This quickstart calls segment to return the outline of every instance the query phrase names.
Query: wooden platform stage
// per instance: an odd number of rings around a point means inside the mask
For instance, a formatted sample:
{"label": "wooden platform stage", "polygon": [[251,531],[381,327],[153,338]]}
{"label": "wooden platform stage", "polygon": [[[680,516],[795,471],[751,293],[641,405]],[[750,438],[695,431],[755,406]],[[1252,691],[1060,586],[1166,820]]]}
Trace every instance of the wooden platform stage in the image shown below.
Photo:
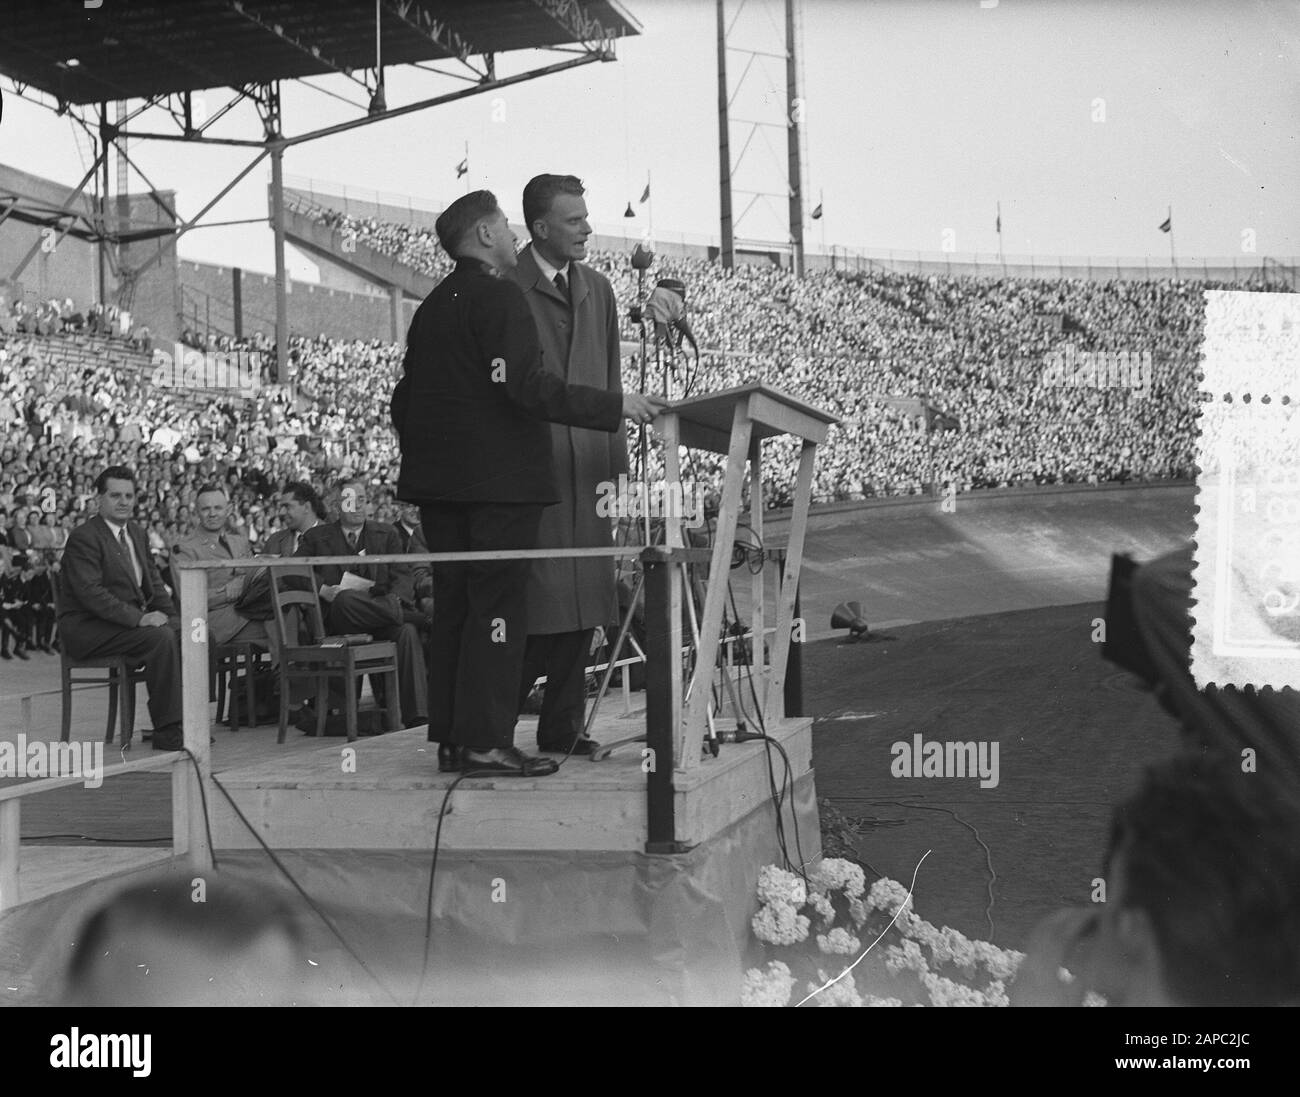
{"label": "wooden platform stage", "polygon": [[[360,740],[326,739],[308,750],[278,751],[273,746],[258,760],[215,772],[217,788],[209,805],[215,850],[259,847],[258,837],[273,849],[432,849],[445,792],[457,775],[438,773],[436,752],[423,727]],[[441,850],[644,851],[647,843],[646,758],[642,744],[632,742],[601,762],[571,756],[554,775],[536,778],[466,777],[447,800],[440,842]],[[697,846],[765,804],[771,795],[767,748],[761,743],[721,744],[718,756],[689,771],[674,774],[674,814],[677,840],[687,847]],[[792,781],[811,776],[811,718],[783,719],[770,733],[789,754]],[[638,734],[644,727],[644,709],[623,716],[612,697],[591,732],[602,743]],[[521,719],[515,740],[522,749],[535,750],[535,717]],[[771,749],[771,765],[779,790],[785,769],[779,751]],[[248,822],[241,820],[229,801],[233,800]]]}

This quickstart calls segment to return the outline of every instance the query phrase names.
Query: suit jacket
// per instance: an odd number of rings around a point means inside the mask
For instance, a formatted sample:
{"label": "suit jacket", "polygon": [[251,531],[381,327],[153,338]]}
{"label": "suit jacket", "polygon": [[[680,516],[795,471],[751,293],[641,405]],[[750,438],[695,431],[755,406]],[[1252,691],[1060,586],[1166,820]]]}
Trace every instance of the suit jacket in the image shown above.
{"label": "suit jacket", "polygon": [[275,531],[268,536],[261,550],[261,554],[276,556],[294,555],[294,530],[287,526]]}
{"label": "suit jacket", "polygon": [[[412,571],[410,564],[356,564],[347,569],[386,588],[405,605],[415,605]],[[341,523],[337,521],[315,526],[303,534],[295,556],[312,556],[352,555],[355,551],[349,547]],[[357,547],[368,555],[401,554],[404,550],[395,528],[385,523],[365,521]],[[344,569],[337,565],[323,565],[316,568],[317,581],[326,586],[340,583]]]}
{"label": "suit jacket", "polygon": [[389,404],[402,455],[397,498],[416,504],[446,502],[553,503],[559,500],[550,455],[548,420],[613,432],[621,427],[622,397],[602,388],[566,384],[555,374],[542,370],[537,328],[518,284],[493,275],[479,260],[462,259],[421,305],[409,328],[403,373]]}
{"label": "suit jacket", "polygon": [[[592,386],[621,396],[622,388],[618,308],[611,285],[604,276],[579,262],[569,262],[569,281],[573,309],[539,267],[531,246],[520,252],[517,270],[506,274],[521,286],[537,325],[545,370],[568,383]],[[603,482],[617,483],[618,476],[628,472],[626,431],[600,432],[567,425],[551,424],[551,455],[560,503],[543,511],[537,547],[608,547],[612,544],[611,521],[597,512],[598,485]],[[606,560],[558,560],[534,561],[530,569],[527,612],[530,632],[559,633],[607,625],[618,619],[613,562]]]}
{"label": "suit jacket", "polygon": [[[226,643],[248,623],[248,619],[236,612],[234,603],[241,594],[248,579],[255,572],[230,568],[206,570],[207,586],[207,621],[210,638],[217,643]],[[223,547],[219,540],[224,534],[215,534],[199,529],[173,546],[171,558],[175,589],[179,590],[179,572],[175,565],[182,560],[190,561],[247,558],[253,555],[247,538],[232,532],[224,532],[228,547]]]}
{"label": "suit jacket", "polygon": [[[403,525],[399,523],[394,527],[403,545],[403,551],[409,553],[427,553],[429,549],[421,525],[417,524],[409,534]],[[413,563],[412,568],[414,588],[416,599],[432,597],[432,565],[428,563]]]}
{"label": "suit jacket", "polygon": [[130,562],[124,555],[107,522],[97,515],[70,532],[62,560],[59,589],[59,629],[76,650],[86,650],[113,633],[137,627],[144,613],[158,611],[175,618],[177,611],[149,551],[147,538],[140,526],[129,520],[125,527],[142,569],[142,580],[137,584]]}

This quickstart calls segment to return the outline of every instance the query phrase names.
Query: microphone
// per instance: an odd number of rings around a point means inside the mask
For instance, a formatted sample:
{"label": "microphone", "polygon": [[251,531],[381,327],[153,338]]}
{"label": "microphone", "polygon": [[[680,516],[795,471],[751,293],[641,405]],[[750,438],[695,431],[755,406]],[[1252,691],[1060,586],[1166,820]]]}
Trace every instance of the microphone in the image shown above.
{"label": "microphone", "polygon": [[634,270],[646,270],[651,266],[654,258],[654,252],[641,244],[637,243],[634,248],[631,257],[631,265]]}
{"label": "microphone", "polygon": [[668,343],[670,330],[674,329],[688,340],[697,357],[699,352],[691,327],[685,318],[685,285],[677,278],[660,278],[651,294],[645,312],[654,321],[656,336]]}

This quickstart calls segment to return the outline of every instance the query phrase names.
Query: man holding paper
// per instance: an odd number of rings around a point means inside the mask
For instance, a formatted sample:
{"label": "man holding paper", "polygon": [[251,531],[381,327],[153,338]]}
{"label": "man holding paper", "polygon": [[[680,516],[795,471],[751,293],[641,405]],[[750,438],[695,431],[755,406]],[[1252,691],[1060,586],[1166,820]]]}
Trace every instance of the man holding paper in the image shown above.
{"label": "man holding paper", "polygon": [[[345,569],[337,565],[321,565],[316,568],[320,596],[325,605],[325,624],[331,634],[367,633],[378,640],[396,641],[401,714],[404,727],[427,724],[427,664],[417,628],[404,620],[403,605],[415,605],[412,568],[407,564],[357,564]],[[369,501],[365,482],[351,481],[342,484],[339,520],[320,524],[302,533],[295,555],[302,557],[404,554],[400,538],[393,526],[368,520]]]}

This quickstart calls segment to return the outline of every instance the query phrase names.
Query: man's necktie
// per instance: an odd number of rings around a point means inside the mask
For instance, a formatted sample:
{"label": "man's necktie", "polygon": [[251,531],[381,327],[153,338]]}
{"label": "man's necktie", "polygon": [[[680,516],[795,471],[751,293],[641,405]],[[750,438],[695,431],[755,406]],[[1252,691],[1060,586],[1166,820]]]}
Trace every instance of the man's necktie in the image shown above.
{"label": "man's necktie", "polygon": [[225,534],[223,532],[218,538],[218,543],[220,547],[233,557],[233,551]]}
{"label": "man's necktie", "polygon": [[566,279],[562,273],[557,272],[553,280],[556,287],[569,305],[572,305],[569,289]]}
{"label": "man's necktie", "polygon": [[138,586],[141,584],[142,577],[140,567],[135,557],[127,538],[125,526],[119,532],[118,538],[121,549]]}
{"label": "man's necktie", "polygon": [[358,537],[355,532],[350,532],[346,534],[347,541],[350,549],[354,553],[356,553]]}

